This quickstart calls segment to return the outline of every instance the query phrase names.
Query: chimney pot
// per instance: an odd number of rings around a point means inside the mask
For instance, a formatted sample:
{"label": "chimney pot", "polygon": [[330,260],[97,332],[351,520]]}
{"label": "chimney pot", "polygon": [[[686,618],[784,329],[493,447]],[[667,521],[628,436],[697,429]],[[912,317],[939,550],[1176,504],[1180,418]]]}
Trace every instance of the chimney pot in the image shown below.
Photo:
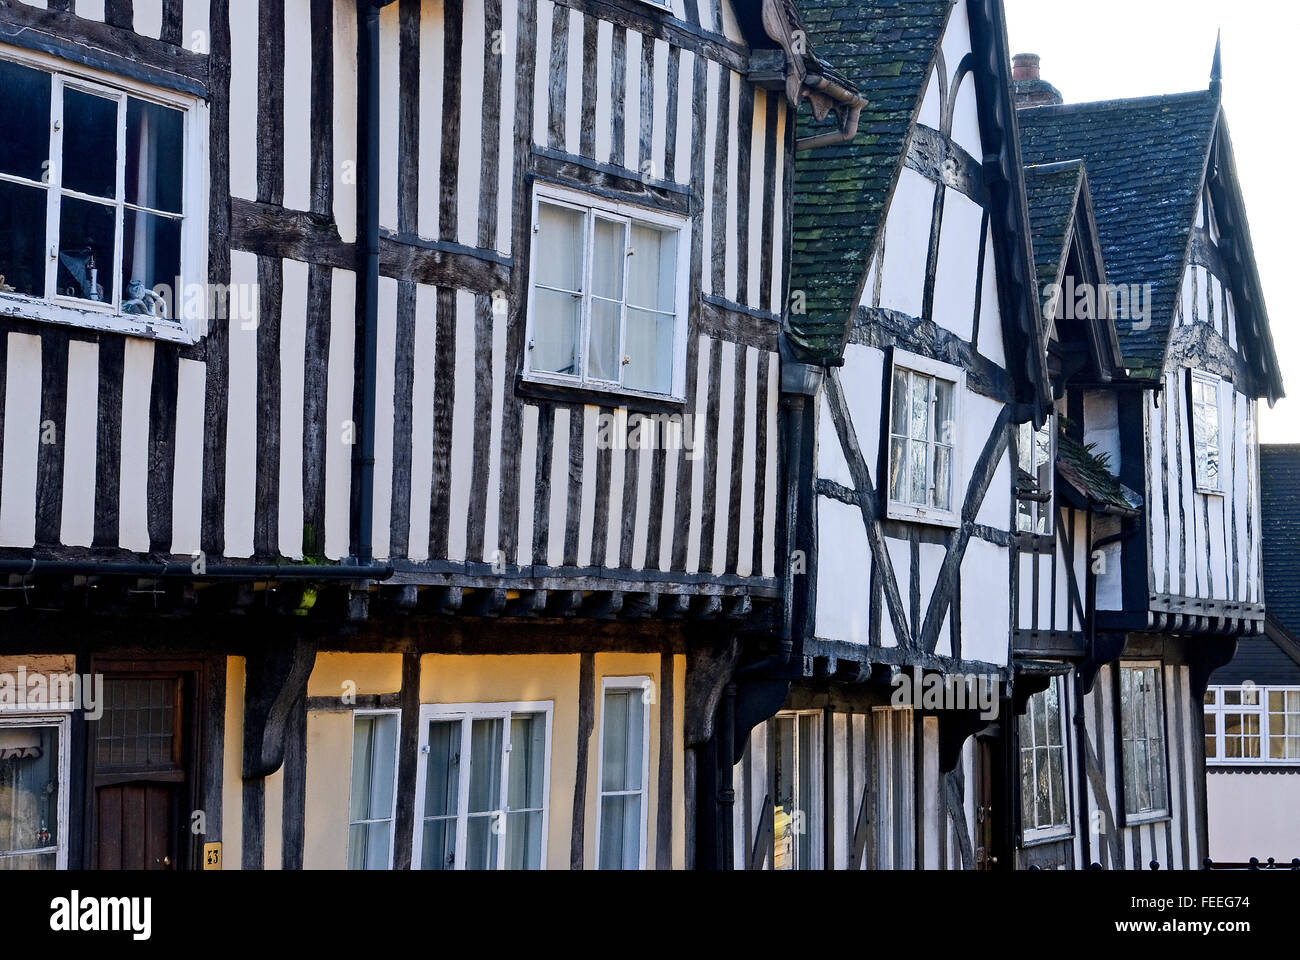
{"label": "chimney pot", "polygon": [[1039,55],[1028,53],[1023,53],[1013,56],[1013,80],[1017,82],[1040,80],[1040,67],[1041,59]]}

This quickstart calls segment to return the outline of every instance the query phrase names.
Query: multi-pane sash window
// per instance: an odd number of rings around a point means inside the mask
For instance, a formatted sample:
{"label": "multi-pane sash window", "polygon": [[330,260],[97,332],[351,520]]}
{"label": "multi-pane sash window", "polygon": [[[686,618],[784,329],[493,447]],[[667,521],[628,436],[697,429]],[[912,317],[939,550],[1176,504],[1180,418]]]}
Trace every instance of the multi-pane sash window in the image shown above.
{"label": "multi-pane sash window", "polygon": [[533,258],[527,370],[534,378],[607,390],[662,395],[675,393],[674,361],[681,332],[682,298],[678,259],[684,254],[681,223],[665,216],[620,205],[586,204],[545,194],[537,198],[534,215]]}
{"label": "multi-pane sash window", "polygon": [[145,324],[177,328],[178,305],[184,302],[183,268],[186,260],[195,261],[196,237],[205,227],[187,206],[186,166],[197,159],[189,156],[192,124],[181,101],[67,73],[43,62],[23,63],[0,59],[0,293],[44,306],[45,312],[28,310],[35,317],[69,320],[99,317],[131,331]]}
{"label": "multi-pane sash window", "polygon": [[1019,719],[1022,815],[1025,840],[1035,840],[1060,835],[1070,828],[1067,758],[1065,740],[1063,678],[1055,677],[1047,689],[1031,696],[1026,714]]}
{"label": "multi-pane sash window", "polygon": [[775,842],[773,869],[819,869],[822,850],[821,833],[823,817],[821,731],[822,713],[779,713],[773,720],[775,796],[773,813]]}
{"label": "multi-pane sash window", "polygon": [[430,706],[423,707],[416,805],[417,826],[413,861],[423,869],[540,869],[544,861],[549,758],[551,703]]}
{"label": "multi-pane sash window", "polygon": [[1204,699],[1206,760],[1215,763],[1240,764],[1294,763],[1300,760],[1300,688],[1267,687],[1244,685],[1208,687]]}
{"label": "multi-pane sash window", "polygon": [[1130,818],[1156,818],[1165,814],[1168,806],[1163,706],[1158,664],[1125,664],[1119,668],[1121,722],[1123,746],[1125,809]]}
{"label": "multi-pane sash window", "polygon": [[61,869],[67,866],[68,759],[67,754],[68,717],[62,715],[47,717],[0,717],[0,871],[24,869]]}
{"label": "multi-pane sash window", "polygon": [[943,522],[955,519],[954,489],[958,398],[962,382],[962,373],[954,368],[918,357],[900,354],[893,369],[892,376],[889,452],[889,486],[890,516]]}
{"label": "multi-pane sash window", "polygon": [[357,712],[354,717],[354,727],[348,847],[348,869],[382,870],[391,868],[394,837],[396,767],[400,714],[396,712]]}
{"label": "multi-pane sash window", "polygon": [[1041,535],[1051,534],[1052,503],[1051,499],[1053,490],[1055,418],[1050,416],[1041,429],[1035,430],[1030,422],[1022,424],[1018,427],[1017,443],[1019,466],[1017,482],[1017,527],[1019,531]]}
{"label": "multi-pane sash window", "polygon": [[646,866],[645,853],[648,792],[647,788],[648,772],[649,712],[645,701],[649,678],[622,679],[604,681],[599,784],[598,833],[598,868],[603,869],[642,869]]}
{"label": "multi-pane sash window", "polygon": [[1196,487],[1199,492],[1212,493],[1221,493],[1220,465],[1221,459],[1219,394],[1221,380],[1216,376],[1198,371],[1191,371],[1192,426],[1194,447]]}

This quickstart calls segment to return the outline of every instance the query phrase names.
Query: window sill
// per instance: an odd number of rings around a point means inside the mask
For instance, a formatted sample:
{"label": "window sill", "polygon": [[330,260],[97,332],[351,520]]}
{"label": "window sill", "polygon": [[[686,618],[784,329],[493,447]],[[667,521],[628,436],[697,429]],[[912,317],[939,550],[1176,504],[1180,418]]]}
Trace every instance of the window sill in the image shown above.
{"label": "window sill", "polygon": [[1225,492],[1221,489],[1207,489],[1198,486],[1196,489],[1196,493],[1201,495],[1222,498],[1226,496]]}
{"label": "window sill", "polygon": [[83,309],[70,305],[13,294],[0,294],[0,316],[22,319],[84,329],[189,345],[195,344],[199,339],[181,321],[159,320],[136,315],[119,314],[104,310]]}
{"label": "window sill", "polygon": [[516,382],[516,394],[529,398],[619,408],[624,408],[633,413],[681,413],[685,407],[685,400],[671,395],[649,394],[605,388],[525,374],[519,376]]}
{"label": "window sill", "polygon": [[1123,820],[1123,827],[1127,828],[1152,824],[1162,822],[1172,822],[1172,814],[1166,810],[1161,812],[1138,815],[1125,814]]}
{"label": "window sill", "polygon": [[1022,833],[1021,848],[1027,848],[1051,844],[1073,839],[1074,833],[1072,826],[1067,826],[1050,833],[1034,834]]}
{"label": "window sill", "polygon": [[960,526],[960,517],[953,513],[930,510],[890,501],[887,508],[887,515],[889,519],[910,523],[942,527],[949,529],[955,529]]}

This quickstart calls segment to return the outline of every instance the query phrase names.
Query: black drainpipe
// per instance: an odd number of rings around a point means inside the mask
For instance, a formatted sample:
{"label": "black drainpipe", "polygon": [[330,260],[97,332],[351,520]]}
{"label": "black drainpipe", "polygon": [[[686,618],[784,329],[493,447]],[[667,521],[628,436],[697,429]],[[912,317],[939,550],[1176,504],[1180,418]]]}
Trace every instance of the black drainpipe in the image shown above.
{"label": "black drainpipe", "polygon": [[379,137],[380,64],[379,57],[380,10],[393,0],[364,0],[362,21],[362,36],[359,53],[362,59],[360,102],[361,139],[365,141],[365,164],[361,178],[361,196],[363,237],[362,288],[363,317],[362,344],[363,365],[360,380],[353,388],[361,393],[362,408],[358,442],[354,447],[353,465],[358,484],[355,523],[356,558],[362,564],[368,564],[373,556],[372,536],[373,530],[377,356],[379,261],[380,148]]}
{"label": "black drainpipe", "polygon": [[[1091,837],[1091,823],[1087,822],[1088,800],[1087,766],[1084,748],[1087,742],[1086,716],[1084,709],[1085,692],[1081,672],[1076,669],[1074,673],[1074,723],[1076,735],[1076,758],[1079,804],[1079,814],[1083,868],[1089,868],[1092,862]],[[1094,570],[1094,558],[1097,551],[1109,545],[1127,540],[1142,528],[1132,516],[1123,516],[1120,532],[1092,541],[1093,518],[1098,511],[1089,506],[1087,517],[1088,550],[1085,560],[1087,573],[1085,591],[1086,639],[1089,660],[1096,656],[1096,576]]]}

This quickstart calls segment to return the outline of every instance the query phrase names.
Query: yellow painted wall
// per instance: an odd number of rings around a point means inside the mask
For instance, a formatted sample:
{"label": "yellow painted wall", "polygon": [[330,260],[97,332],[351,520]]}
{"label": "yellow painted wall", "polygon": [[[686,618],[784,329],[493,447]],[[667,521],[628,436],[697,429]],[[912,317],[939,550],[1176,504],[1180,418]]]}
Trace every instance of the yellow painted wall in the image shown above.
{"label": "yellow painted wall", "polygon": [[347,854],[353,727],[353,714],[348,711],[309,711],[307,719],[307,748],[304,821],[305,827],[304,869],[342,869],[346,867]]}
{"label": "yellow painted wall", "polygon": [[242,795],[243,721],[245,682],[245,661],[243,657],[227,657],[223,770],[222,833],[223,869],[240,869],[242,850]]}
{"label": "yellow painted wall", "polygon": [[341,697],[350,691],[358,695],[371,695],[395,693],[401,690],[402,655],[397,653],[369,654],[352,654],[336,652],[321,652],[317,656],[308,684],[308,697]]}

